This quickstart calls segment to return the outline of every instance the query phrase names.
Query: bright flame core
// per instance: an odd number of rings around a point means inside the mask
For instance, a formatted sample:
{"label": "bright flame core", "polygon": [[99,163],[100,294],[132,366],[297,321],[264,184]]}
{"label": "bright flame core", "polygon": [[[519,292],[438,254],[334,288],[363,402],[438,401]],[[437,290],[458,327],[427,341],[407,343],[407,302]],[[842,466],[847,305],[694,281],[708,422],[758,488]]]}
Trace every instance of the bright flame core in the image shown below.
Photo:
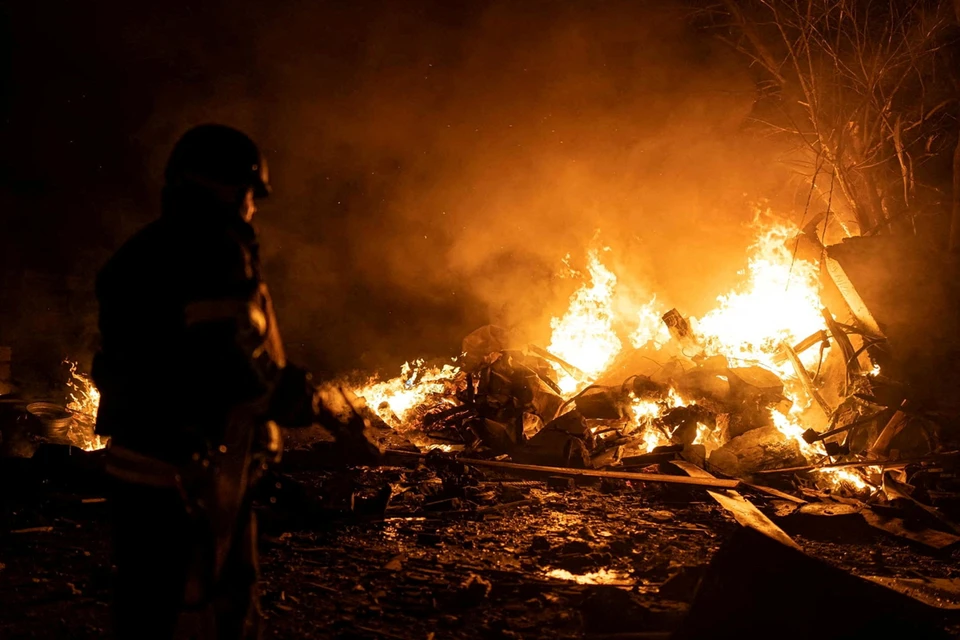
{"label": "bright flame core", "polygon": [[658,400],[648,400],[639,398],[633,393],[629,394],[630,402],[629,409],[632,423],[641,433],[643,443],[644,453],[650,453],[658,446],[663,446],[672,444],[670,437],[656,425],[656,420],[662,416],[669,410],[686,404],[675,391],[671,390],[666,399]]}
{"label": "bright flame core", "polygon": [[[578,380],[572,375],[558,366],[559,385],[564,394],[570,394],[604,372],[621,350],[622,344],[614,329],[613,295],[617,282],[616,276],[601,263],[598,251],[594,249],[589,251],[587,268],[589,273],[589,282],[585,282],[571,297],[569,306],[563,317],[551,319],[552,336],[548,351],[578,368],[585,374],[587,380]],[[570,275],[579,275],[571,270]]]}
{"label": "bright flame core", "polygon": [[633,347],[640,349],[649,343],[653,344],[654,348],[658,349],[670,339],[669,331],[662,319],[663,311],[654,294],[649,302],[641,306],[637,314],[637,328],[630,336],[630,340]]}
{"label": "bright flame core", "polygon": [[[794,258],[785,243],[798,232],[795,227],[782,224],[764,229],[752,247],[744,284],[732,292],[718,297],[718,307],[698,319],[690,320],[695,330],[703,339],[708,354],[722,354],[734,365],[759,365],[784,377],[796,377],[789,362],[779,363],[776,357],[781,343],[794,344],[826,327],[821,312],[817,264]],[[815,352],[806,357],[815,359],[819,355]],[[806,366],[816,361],[807,359]]]}
{"label": "bright flame core", "polygon": [[365,386],[355,389],[354,393],[365,400],[366,404],[386,422],[395,428],[402,427],[417,407],[423,404],[432,396],[443,394],[459,372],[459,368],[449,365],[438,367],[426,367],[423,359],[405,363],[401,366],[401,375],[383,382],[375,377],[370,379]]}

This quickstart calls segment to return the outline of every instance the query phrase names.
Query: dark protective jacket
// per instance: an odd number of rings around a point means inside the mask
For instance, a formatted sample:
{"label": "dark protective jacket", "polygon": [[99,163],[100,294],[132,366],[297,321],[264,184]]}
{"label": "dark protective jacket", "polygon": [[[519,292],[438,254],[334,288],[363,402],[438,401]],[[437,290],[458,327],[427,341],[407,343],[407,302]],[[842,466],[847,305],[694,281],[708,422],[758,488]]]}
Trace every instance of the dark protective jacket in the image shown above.
{"label": "dark protective jacket", "polygon": [[285,422],[310,422],[310,393],[301,376],[286,363],[269,294],[261,274],[256,231],[234,211],[226,210],[201,194],[165,194],[163,215],[131,238],[106,265],[98,276],[96,289],[100,307],[101,350],[94,362],[93,377],[102,397],[97,422],[98,434],[111,437],[113,444],[177,465],[217,443],[232,411],[243,405],[264,421],[286,412]]}

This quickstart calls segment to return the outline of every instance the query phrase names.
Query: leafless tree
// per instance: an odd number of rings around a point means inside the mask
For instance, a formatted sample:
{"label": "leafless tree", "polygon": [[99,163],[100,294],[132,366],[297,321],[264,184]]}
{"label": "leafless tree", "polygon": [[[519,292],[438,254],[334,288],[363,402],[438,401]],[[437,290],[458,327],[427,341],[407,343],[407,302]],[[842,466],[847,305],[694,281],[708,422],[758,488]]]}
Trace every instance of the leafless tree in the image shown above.
{"label": "leafless tree", "polygon": [[[761,98],[778,106],[761,120],[774,131],[792,136],[802,146],[811,181],[827,178],[831,198],[844,198],[862,234],[911,229],[918,212],[918,170],[926,161],[952,152],[958,86],[947,55],[955,23],[960,22],[960,0],[725,0],[712,8],[711,23],[725,40],[749,58],[761,71],[759,86]],[[960,189],[960,145],[954,157],[954,192]],[[952,193],[954,216],[960,216],[960,203]]]}

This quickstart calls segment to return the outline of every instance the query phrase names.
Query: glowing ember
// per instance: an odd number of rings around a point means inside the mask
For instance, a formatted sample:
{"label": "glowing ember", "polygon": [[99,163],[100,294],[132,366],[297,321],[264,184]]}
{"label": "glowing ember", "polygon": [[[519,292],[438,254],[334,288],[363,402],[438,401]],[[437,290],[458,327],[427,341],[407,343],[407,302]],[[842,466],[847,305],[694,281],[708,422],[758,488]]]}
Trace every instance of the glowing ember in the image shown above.
{"label": "glowing ember", "polygon": [[711,430],[708,426],[698,422],[696,436],[692,444],[699,444],[704,445],[707,457],[713,451],[721,446],[721,444],[717,439],[714,430]]}
{"label": "glowing ember", "polygon": [[[611,363],[623,347],[613,328],[614,317],[613,296],[617,281],[616,276],[602,264],[597,250],[591,250],[588,255],[589,282],[585,282],[571,297],[569,307],[563,316],[551,320],[552,335],[550,344],[547,350],[580,369],[586,376],[587,380],[578,380],[561,368],[557,367],[560,388],[565,394],[569,394],[598,377]],[[577,274],[571,270],[572,276]]]}
{"label": "glowing ember", "polygon": [[625,586],[634,584],[626,574],[606,569],[601,569],[595,572],[590,572],[582,574],[575,574],[563,569],[551,569],[546,575],[553,578],[576,582],[577,584],[592,585],[600,584]]}
{"label": "glowing ember", "polygon": [[[792,411],[787,415],[775,410],[771,412],[774,424],[781,433],[798,443],[801,453],[809,460],[816,460],[824,458],[824,452],[816,445],[812,445],[806,442],[802,436],[805,430],[801,425],[798,416],[799,411]],[[816,470],[818,477],[822,480],[822,484],[836,490],[846,485],[858,492],[870,489],[871,485],[866,481],[861,471],[853,469],[833,468]]]}
{"label": "glowing ember", "polygon": [[459,368],[449,365],[438,367],[425,367],[423,359],[404,364],[401,368],[401,376],[384,381],[373,378],[364,386],[353,390],[356,395],[363,398],[368,406],[372,409],[386,422],[396,428],[401,427],[412,414],[415,408],[425,403],[432,397],[444,393],[452,383],[454,378],[459,372]]}
{"label": "glowing ember", "polygon": [[684,404],[677,393],[671,390],[667,399],[661,401],[645,400],[638,398],[633,392],[629,395],[631,402],[629,409],[633,423],[641,432],[644,452],[648,453],[658,446],[670,445],[671,441],[667,434],[656,426],[655,421],[670,409]]}
{"label": "glowing ember", "polygon": [[659,446],[666,446],[672,444],[671,440],[655,428],[647,428],[642,435],[643,441],[644,452],[649,453]]}
{"label": "glowing ember", "polygon": [[846,485],[858,492],[869,490],[873,488],[855,469],[830,468],[818,470],[814,473],[822,477],[826,484],[830,485],[833,489],[839,489],[842,485]]}
{"label": "glowing ember", "polygon": [[86,423],[88,429],[70,429],[70,439],[86,451],[98,450],[106,447],[107,439],[102,439],[92,431],[92,427],[95,423],[100,403],[100,393],[88,375],[77,372],[77,363],[68,360],[64,362],[70,367],[70,378],[66,384],[70,390],[69,395],[70,401],[66,408],[77,416],[81,422]]}
{"label": "glowing ember", "polygon": [[451,445],[439,444],[432,444],[425,447],[426,451],[431,451],[438,450],[445,453],[450,453],[454,452],[458,450],[455,446]]}

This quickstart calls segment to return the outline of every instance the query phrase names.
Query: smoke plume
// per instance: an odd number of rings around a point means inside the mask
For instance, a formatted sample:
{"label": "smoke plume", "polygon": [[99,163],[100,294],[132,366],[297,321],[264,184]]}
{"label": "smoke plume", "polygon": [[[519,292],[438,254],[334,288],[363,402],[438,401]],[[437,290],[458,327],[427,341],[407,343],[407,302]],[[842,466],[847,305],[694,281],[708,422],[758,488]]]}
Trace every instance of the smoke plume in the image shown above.
{"label": "smoke plume", "polygon": [[[46,220],[64,220],[74,239],[63,251],[68,266],[82,259],[70,246],[83,242],[102,260],[134,229],[156,215],[162,167],[176,137],[194,123],[219,121],[247,130],[266,151],[275,190],[258,217],[267,272],[292,357],[325,372],[396,366],[408,358],[457,354],[461,337],[486,321],[501,323],[526,339],[547,343],[550,316],[560,313],[576,283],[556,277],[568,252],[575,267],[592,243],[611,247],[604,259],[639,299],[655,294],[686,313],[701,313],[734,279],[750,237],[751,202],[782,184],[773,146],[743,130],[754,99],[754,84],[742,60],[707,35],[692,29],[682,4],[622,2],[308,2],[214,2],[198,7],[165,5],[159,14],[135,4],[89,17],[76,10],[71,28],[44,29],[39,9],[21,8],[21,22],[44,34],[31,48],[54,47],[37,66],[20,74],[29,87],[49,86],[44,71],[67,77],[57,65],[69,59],[73,80],[59,91],[82,105],[69,123],[53,122],[53,133],[28,142],[35,147],[27,172],[58,185],[59,199],[41,201],[13,188],[12,204]],[[60,112],[51,107],[29,115],[34,133]],[[9,104],[8,115],[27,117],[28,105]],[[27,145],[27,134],[6,132],[8,138]],[[59,139],[73,133],[75,146],[97,153],[79,151]],[[112,26],[84,32],[97,18]],[[61,145],[71,155],[49,159]],[[69,202],[80,219],[65,214]]]}

